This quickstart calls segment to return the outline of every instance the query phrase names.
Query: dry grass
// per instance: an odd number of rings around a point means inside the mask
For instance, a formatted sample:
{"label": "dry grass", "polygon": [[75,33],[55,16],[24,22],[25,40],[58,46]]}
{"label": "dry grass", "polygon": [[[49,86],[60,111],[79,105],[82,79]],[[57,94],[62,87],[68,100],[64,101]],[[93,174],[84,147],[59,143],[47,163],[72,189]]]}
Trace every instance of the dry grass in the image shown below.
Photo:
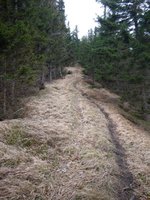
{"label": "dry grass", "polygon": [[[1,157],[0,162],[0,176],[1,180],[0,187],[0,199],[48,199],[50,195],[49,193],[52,191],[51,187],[51,181],[53,181],[51,174],[59,165],[57,148],[54,148],[59,141],[61,141],[61,137],[54,137],[55,132],[52,133],[49,137],[45,134],[42,139],[39,134],[28,132],[27,134],[25,127],[17,124],[18,122],[13,125],[2,130],[0,136],[1,141],[0,153]],[[48,194],[46,194],[46,190],[49,190]]]}
{"label": "dry grass", "polygon": [[121,144],[125,150],[126,151],[127,161],[130,170],[134,176],[136,181],[136,187],[135,191],[140,200],[149,200],[150,198],[150,194],[149,190],[150,186],[150,151],[149,146],[150,148],[150,142],[149,133],[144,130],[144,129],[137,126],[130,121],[129,121],[131,118],[128,120],[124,118],[124,114],[118,105],[119,101],[120,101],[118,96],[114,94],[103,88],[99,89],[95,89],[91,90],[88,85],[79,84],[79,88],[83,91],[85,96],[92,98],[94,102],[100,106],[108,115],[111,120],[112,120],[116,127],[117,136],[121,142]]}
{"label": "dry grass", "polygon": [[[0,128],[0,139],[1,143],[0,152],[1,157],[0,162],[0,176],[1,180],[0,185],[0,199],[11,199],[16,200],[29,199],[52,200],[85,199],[94,200],[99,199],[112,200],[116,199],[117,192],[115,191],[114,186],[118,181],[115,175],[117,172],[117,167],[113,158],[114,154],[112,145],[108,134],[106,121],[100,113],[74,88],[74,83],[77,79],[81,79],[80,75],[69,74],[65,79],[54,82],[50,85],[47,85],[46,91],[37,97],[33,97],[31,101],[28,102],[27,107],[28,115],[23,119],[8,121],[1,123]],[[100,125],[96,126],[97,122]],[[97,116],[95,120],[92,119]],[[108,156],[110,159],[108,162]]]}
{"label": "dry grass", "polygon": [[[115,159],[114,147],[109,134],[108,123],[104,116],[97,107],[83,96],[79,90],[75,87],[76,83],[80,82],[82,78],[79,68],[69,68],[73,73],[68,75],[65,79],[58,80],[47,86],[45,91],[37,97],[33,97],[27,104],[28,115],[23,119],[0,122],[0,200],[91,200],[118,200],[117,191],[120,186],[119,178],[120,174]],[[143,164],[141,170],[137,170],[137,165],[142,157],[138,159],[138,157],[133,161],[133,154],[130,156],[131,150],[135,153],[135,146],[127,142],[124,147],[129,148],[129,161],[132,170],[138,172],[137,176],[143,186],[145,192],[148,185],[147,171],[144,171],[145,164]],[[97,95],[97,101],[99,97],[98,89],[90,90],[87,84],[81,83],[81,87],[87,92],[91,91],[93,96]],[[104,93],[100,100],[104,103],[108,93]],[[146,152],[145,141],[145,137],[142,144],[143,148],[142,153]],[[106,99],[109,103],[114,101],[116,96]],[[148,154],[145,154],[144,162],[147,162]],[[125,134],[120,138],[129,140],[129,138],[125,138]],[[133,169],[135,165],[136,170]],[[133,137],[132,135],[131,142]]]}

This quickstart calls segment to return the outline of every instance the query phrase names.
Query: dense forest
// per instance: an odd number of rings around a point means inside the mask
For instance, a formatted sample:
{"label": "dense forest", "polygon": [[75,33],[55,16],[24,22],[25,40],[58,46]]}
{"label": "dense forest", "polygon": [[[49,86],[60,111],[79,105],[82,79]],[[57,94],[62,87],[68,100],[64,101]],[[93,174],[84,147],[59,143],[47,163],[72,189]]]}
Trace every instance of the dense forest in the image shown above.
{"label": "dense forest", "polygon": [[97,16],[97,26],[94,31],[90,29],[87,38],[86,36],[79,40],[77,26],[71,34],[69,26],[66,25],[65,6],[63,0],[10,0],[0,0],[0,92],[0,119],[19,117],[20,113],[20,99],[34,93],[38,88],[43,90],[45,81],[51,81],[56,78],[63,76],[63,72],[64,66],[78,62],[84,67],[84,72],[92,77],[93,82],[98,81],[105,87],[109,88],[121,95],[122,102],[126,102],[126,108],[132,110],[132,114],[145,120],[149,118],[150,102],[150,23],[150,4],[148,0],[97,0],[98,6],[102,6],[104,11],[103,16]]}
{"label": "dense forest", "polygon": [[150,105],[150,2],[147,0],[96,0],[103,6],[104,10],[103,16],[98,16],[97,21],[98,25],[95,29],[95,31],[90,30],[87,37],[83,37],[78,52],[77,52],[79,61],[85,67],[85,73],[93,78],[93,81],[98,81],[105,87],[107,87],[120,94],[123,102],[126,102],[126,109],[132,109],[132,114],[143,119],[149,119]]}
{"label": "dense forest", "polygon": [[20,113],[20,99],[34,93],[38,88],[43,89],[45,80],[49,81],[63,75],[63,66],[66,66],[71,60],[72,53],[70,52],[71,38],[69,27],[66,26],[65,21],[65,8],[63,0],[55,1],[57,0],[0,0],[0,119],[17,117]]}

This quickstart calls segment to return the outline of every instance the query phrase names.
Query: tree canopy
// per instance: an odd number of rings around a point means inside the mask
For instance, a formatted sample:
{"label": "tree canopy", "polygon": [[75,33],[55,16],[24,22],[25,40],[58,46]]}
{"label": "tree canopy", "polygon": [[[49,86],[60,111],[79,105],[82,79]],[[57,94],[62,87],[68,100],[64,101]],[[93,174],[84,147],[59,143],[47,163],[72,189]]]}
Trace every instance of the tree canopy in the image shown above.
{"label": "tree canopy", "polygon": [[46,1],[38,0],[12,0],[10,1],[0,0],[0,47],[1,45],[0,54],[0,98],[0,117],[4,118],[9,115],[13,116],[13,114],[17,108],[17,102],[19,98],[32,92],[34,87],[38,84],[40,88],[44,87],[45,79],[50,80],[59,76],[62,76],[62,69],[69,61],[68,45],[69,31],[65,24],[65,9],[63,0],[44,0]]}
{"label": "tree canopy", "polygon": [[104,85],[112,89],[121,94],[123,101],[129,101],[137,114],[144,117],[147,112],[148,115],[150,108],[150,37],[150,5],[149,1],[145,0],[130,0],[132,1],[124,0],[96,0],[104,6],[104,15],[97,18],[98,25],[99,26],[95,28],[95,32],[90,32],[89,36],[83,38],[80,44],[80,61],[84,66],[86,74],[92,75],[93,79],[100,82]]}

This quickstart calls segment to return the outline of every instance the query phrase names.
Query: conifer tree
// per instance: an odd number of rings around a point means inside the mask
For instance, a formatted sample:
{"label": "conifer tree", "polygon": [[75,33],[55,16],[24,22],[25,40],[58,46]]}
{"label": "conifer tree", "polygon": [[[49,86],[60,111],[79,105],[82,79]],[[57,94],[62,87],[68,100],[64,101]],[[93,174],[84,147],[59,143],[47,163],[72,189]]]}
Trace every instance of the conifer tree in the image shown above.
{"label": "conifer tree", "polygon": [[105,86],[109,87],[117,92],[122,95],[122,100],[130,102],[134,110],[136,110],[138,116],[143,116],[148,115],[150,108],[150,99],[149,95],[150,87],[150,67],[149,69],[150,61],[150,45],[150,35],[149,16],[150,12],[149,10],[150,6],[149,1],[145,0],[130,0],[132,1],[124,0],[123,1],[117,0],[96,0],[103,5],[104,9],[104,16],[99,16],[97,20],[100,26],[96,29],[94,38],[89,35],[89,37],[83,39],[80,44],[80,48],[82,49],[81,60],[85,67],[85,72],[90,75],[92,74],[91,71],[93,71],[94,75],[92,75],[96,81],[100,81]]}
{"label": "conifer tree", "polygon": [[14,117],[13,113],[16,113],[19,104],[17,103],[19,98],[25,95],[29,95],[30,91],[32,91],[35,86],[39,84],[39,88],[44,88],[44,83],[46,79],[50,80],[57,77],[62,76],[62,69],[68,57],[68,53],[66,40],[66,36],[68,33],[65,23],[64,3],[63,0],[55,1],[57,0],[12,0],[8,1],[0,0],[0,43],[1,47],[0,52],[0,111],[0,118],[10,117]]}

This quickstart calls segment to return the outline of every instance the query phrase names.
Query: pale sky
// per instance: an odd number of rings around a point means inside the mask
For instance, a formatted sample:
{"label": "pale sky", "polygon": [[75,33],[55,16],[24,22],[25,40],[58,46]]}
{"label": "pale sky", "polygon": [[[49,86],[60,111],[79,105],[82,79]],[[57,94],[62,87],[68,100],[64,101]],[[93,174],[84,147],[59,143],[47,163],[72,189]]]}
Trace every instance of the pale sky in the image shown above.
{"label": "pale sky", "polygon": [[65,6],[66,15],[67,17],[67,21],[69,21],[71,29],[71,31],[74,30],[74,29],[77,24],[79,31],[79,38],[80,38],[85,35],[87,35],[87,33],[90,28],[94,29],[94,27],[98,24],[93,20],[96,19],[97,14],[98,15],[102,15],[103,10],[100,5],[100,4],[95,1],[97,0],[64,0]]}

